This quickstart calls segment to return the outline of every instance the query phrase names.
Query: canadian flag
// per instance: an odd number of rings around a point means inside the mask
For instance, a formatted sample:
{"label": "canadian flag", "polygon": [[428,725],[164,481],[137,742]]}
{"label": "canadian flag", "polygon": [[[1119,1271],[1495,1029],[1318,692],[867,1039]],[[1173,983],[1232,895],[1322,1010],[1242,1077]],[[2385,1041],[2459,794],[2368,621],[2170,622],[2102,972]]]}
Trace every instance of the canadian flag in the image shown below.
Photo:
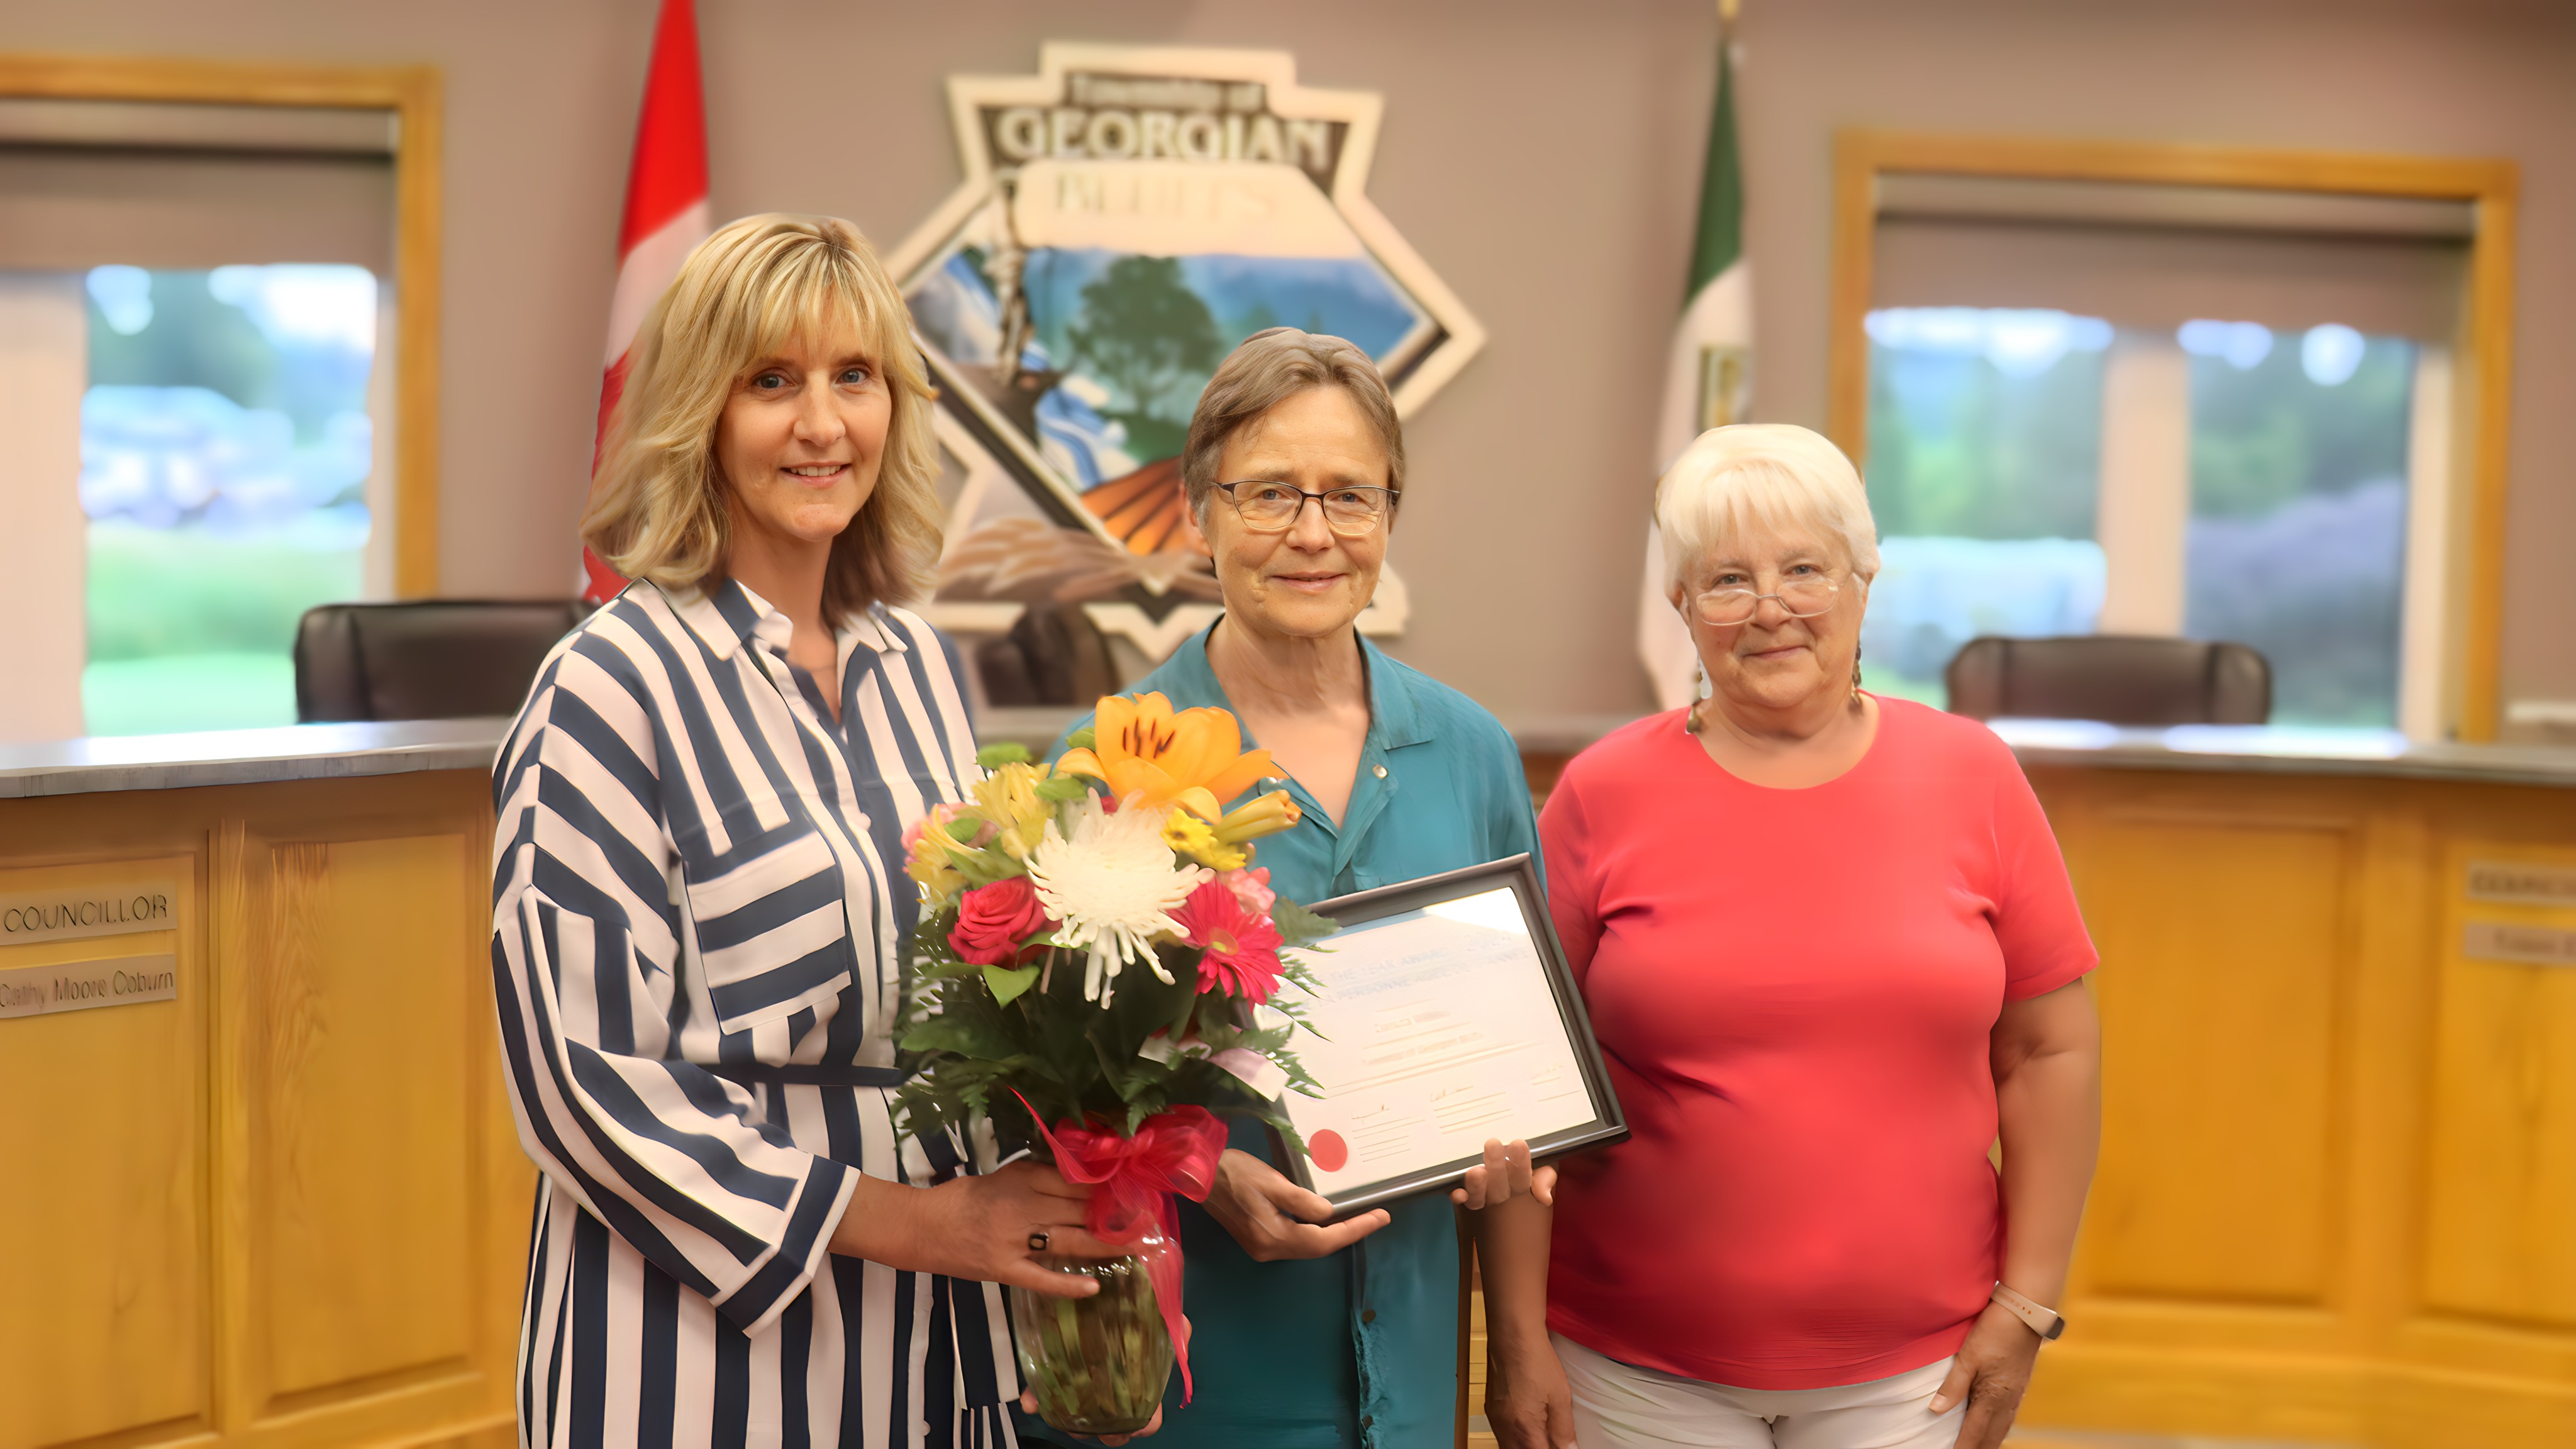
{"label": "canadian flag", "polygon": [[[619,243],[619,266],[609,319],[593,466],[628,369],[630,344],[646,312],[676,277],[687,254],[710,233],[708,170],[701,72],[693,0],[663,0],[656,27],[628,182]],[[597,603],[611,597],[627,582],[584,547],[587,598]]]}

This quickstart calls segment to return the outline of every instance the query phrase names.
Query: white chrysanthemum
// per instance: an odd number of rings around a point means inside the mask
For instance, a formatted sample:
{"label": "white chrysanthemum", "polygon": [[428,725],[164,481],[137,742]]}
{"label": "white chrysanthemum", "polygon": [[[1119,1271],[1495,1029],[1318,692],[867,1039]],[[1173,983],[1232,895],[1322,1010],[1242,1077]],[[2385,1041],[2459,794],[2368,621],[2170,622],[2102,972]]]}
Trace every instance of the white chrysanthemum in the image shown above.
{"label": "white chrysanthemum", "polygon": [[1028,860],[1028,874],[1041,902],[1060,925],[1054,936],[1064,946],[1089,949],[1084,996],[1108,1006],[1116,977],[1124,967],[1142,961],[1167,985],[1173,980],[1152,953],[1152,938],[1181,931],[1170,915],[1211,873],[1197,866],[1180,865],[1163,837],[1164,812],[1131,806],[1112,814],[1094,796],[1081,803],[1069,839],[1052,820]]}

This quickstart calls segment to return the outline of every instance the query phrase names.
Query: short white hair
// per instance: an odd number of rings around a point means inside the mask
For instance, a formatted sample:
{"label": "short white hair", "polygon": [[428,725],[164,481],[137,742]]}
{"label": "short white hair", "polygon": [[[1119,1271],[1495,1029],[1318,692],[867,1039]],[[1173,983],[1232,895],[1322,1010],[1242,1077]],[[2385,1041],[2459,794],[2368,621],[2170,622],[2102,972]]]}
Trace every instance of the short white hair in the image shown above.
{"label": "short white hair", "polygon": [[1704,431],[1669,468],[1657,485],[1655,517],[1662,536],[1668,588],[1682,586],[1690,569],[1742,532],[1800,528],[1842,543],[1851,570],[1863,581],[1872,580],[1881,567],[1874,521],[1860,476],[1843,451],[1811,429],[1787,424],[1736,424]]}

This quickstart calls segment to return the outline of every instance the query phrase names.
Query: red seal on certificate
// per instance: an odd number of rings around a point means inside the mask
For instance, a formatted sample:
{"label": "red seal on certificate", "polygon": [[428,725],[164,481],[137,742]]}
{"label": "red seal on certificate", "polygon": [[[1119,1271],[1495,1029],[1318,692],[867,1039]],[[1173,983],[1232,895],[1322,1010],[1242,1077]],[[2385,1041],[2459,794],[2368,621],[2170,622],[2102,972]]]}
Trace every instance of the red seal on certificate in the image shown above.
{"label": "red seal on certificate", "polygon": [[1348,1145],[1339,1133],[1329,1129],[1315,1132],[1306,1142],[1309,1157],[1317,1167],[1327,1172],[1338,1172],[1347,1165],[1349,1154]]}

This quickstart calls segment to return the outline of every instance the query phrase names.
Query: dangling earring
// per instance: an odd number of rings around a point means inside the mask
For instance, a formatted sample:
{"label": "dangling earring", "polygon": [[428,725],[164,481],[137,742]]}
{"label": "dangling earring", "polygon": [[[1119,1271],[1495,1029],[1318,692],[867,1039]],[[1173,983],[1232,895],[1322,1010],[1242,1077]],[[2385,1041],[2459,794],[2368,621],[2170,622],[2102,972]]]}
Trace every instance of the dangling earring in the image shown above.
{"label": "dangling earring", "polygon": [[1862,685],[1861,646],[1857,641],[1855,647],[1855,659],[1852,680],[1852,695],[1855,702],[1859,700]]}

